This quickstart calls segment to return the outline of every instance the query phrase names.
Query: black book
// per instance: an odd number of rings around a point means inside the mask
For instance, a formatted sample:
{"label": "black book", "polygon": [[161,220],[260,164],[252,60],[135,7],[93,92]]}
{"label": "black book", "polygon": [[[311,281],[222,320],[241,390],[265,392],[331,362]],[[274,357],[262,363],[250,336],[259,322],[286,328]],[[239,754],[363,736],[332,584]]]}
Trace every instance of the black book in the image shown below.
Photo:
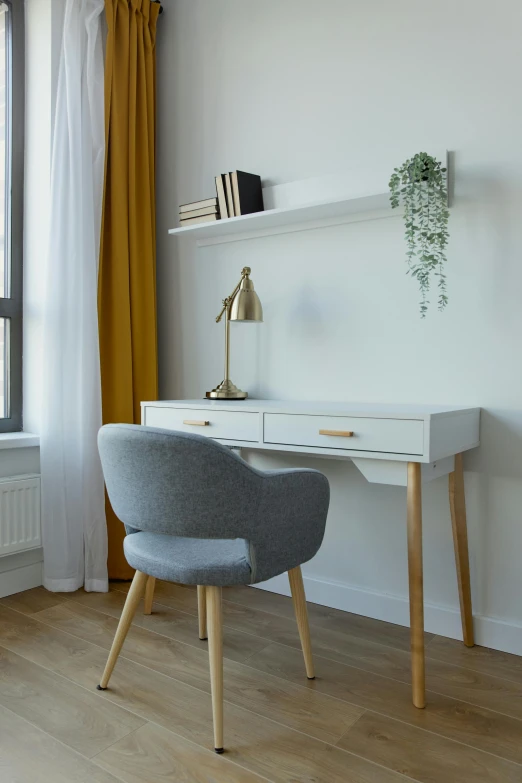
{"label": "black book", "polygon": [[264,211],[262,189],[260,176],[240,171],[235,171],[230,174],[234,203],[234,207],[235,215],[244,215]]}

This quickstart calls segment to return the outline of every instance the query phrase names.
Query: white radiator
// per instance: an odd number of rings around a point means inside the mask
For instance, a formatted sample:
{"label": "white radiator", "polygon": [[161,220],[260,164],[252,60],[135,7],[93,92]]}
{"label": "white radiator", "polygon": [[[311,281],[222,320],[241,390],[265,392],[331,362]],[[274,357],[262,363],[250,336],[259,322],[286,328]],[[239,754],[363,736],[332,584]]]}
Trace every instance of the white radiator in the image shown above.
{"label": "white radiator", "polygon": [[36,475],[25,475],[0,479],[0,556],[41,546],[40,511],[40,477]]}

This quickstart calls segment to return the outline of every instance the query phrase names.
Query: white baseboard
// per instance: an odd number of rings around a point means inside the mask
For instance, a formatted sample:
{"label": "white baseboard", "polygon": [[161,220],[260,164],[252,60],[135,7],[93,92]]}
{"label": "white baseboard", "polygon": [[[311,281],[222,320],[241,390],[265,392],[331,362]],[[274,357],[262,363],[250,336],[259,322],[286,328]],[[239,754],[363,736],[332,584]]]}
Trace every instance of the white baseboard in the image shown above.
{"label": "white baseboard", "polygon": [[0,598],[30,589],[42,585],[43,553],[41,548],[35,548],[35,549],[0,557]]}
{"label": "white baseboard", "polygon": [[0,574],[0,598],[30,589],[42,585],[42,563],[37,563]]}
{"label": "white baseboard", "polygon": [[[374,592],[342,583],[326,581],[303,575],[303,580],[308,601],[329,607],[408,627],[409,623],[409,606],[407,598],[381,593]],[[497,618],[474,615],[474,630],[476,643],[483,646],[522,656],[522,626]],[[461,640],[462,635],[459,611],[453,608],[425,603],[425,630],[434,634]],[[290,595],[286,573],[255,586],[265,590],[285,595]]]}

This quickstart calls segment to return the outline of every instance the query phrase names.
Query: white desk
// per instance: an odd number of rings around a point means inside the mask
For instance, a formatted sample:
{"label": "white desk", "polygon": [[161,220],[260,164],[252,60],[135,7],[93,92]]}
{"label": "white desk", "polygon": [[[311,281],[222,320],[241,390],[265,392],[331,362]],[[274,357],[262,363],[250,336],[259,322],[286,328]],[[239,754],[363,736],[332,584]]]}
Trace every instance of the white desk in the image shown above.
{"label": "white desk", "polygon": [[142,402],[142,424],[174,430],[204,434],[232,447],[311,454],[325,457],[351,459],[369,482],[407,486],[407,524],[413,700],[414,706],[425,707],[422,535],[422,484],[439,476],[449,475],[449,493],[464,643],[468,646],[474,645],[469,570],[466,515],[461,452],[477,446],[479,442],[480,409],[437,406],[395,405],[248,400],[235,402],[204,400],[176,400]]}

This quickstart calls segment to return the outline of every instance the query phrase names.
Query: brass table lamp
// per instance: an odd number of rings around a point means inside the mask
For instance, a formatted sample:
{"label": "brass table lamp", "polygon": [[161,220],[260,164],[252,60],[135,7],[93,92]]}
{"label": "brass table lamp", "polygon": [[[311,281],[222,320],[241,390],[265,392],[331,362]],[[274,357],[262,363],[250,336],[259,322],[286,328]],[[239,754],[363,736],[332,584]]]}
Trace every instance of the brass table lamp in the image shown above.
{"label": "brass table lamp", "polygon": [[229,297],[223,300],[223,307],[216,319],[216,323],[220,322],[224,313],[225,317],[225,378],[214,390],[205,393],[208,399],[234,400],[240,400],[248,398],[248,393],[238,389],[229,377],[230,336],[229,331],[230,321],[251,322],[263,322],[262,306],[253,284],[249,276],[252,270],[248,267],[244,267],[241,274],[241,278]]}

